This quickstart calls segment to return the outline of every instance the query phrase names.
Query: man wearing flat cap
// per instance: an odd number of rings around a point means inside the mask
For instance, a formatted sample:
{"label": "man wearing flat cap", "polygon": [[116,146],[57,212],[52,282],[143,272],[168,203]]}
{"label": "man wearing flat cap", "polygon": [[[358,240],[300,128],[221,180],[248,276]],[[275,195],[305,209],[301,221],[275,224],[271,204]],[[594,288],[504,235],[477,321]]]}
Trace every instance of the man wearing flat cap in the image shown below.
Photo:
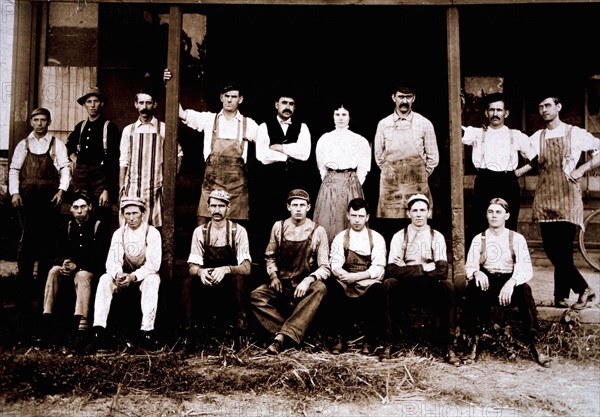
{"label": "man wearing flat cap", "polygon": [[277,355],[287,343],[299,344],[318,309],[326,291],[325,281],[330,274],[328,237],[324,228],[306,217],[311,207],[309,194],[303,189],[294,189],[288,194],[287,208],[290,213],[290,218],[276,222],[272,228],[269,242],[265,252],[266,267],[270,282],[263,284],[250,293],[252,311],[264,328],[275,336],[272,342],[267,349],[267,353]]}
{"label": "man wearing flat cap", "polygon": [[[241,114],[238,108],[244,99],[243,93],[240,86],[235,83],[227,83],[220,89],[220,100],[223,108],[217,113],[207,111],[199,112],[191,109],[185,110],[179,104],[179,117],[185,125],[199,132],[204,132],[203,156],[206,164],[197,214],[199,224],[204,223],[210,219],[211,215],[207,208],[208,196],[213,189],[221,189],[227,191],[231,198],[229,218],[244,221],[249,219],[249,204],[248,181],[246,173],[246,166],[248,159],[248,142],[256,142],[258,126],[254,120]],[[167,68],[163,77],[165,81],[171,79],[171,74]]]}
{"label": "man wearing flat cap", "polygon": [[111,204],[116,201],[117,194],[119,147],[119,131],[115,123],[108,120],[103,116],[102,111],[107,99],[97,87],[90,87],[76,102],[87,110],[88,118],[79,122],[67,139],[67,149],[73,167],[72,172],[72,190],[84,190],[92,197],[95,208],[95,217],[110,223],[112,212]]}
{"label": "man wearing flat cap", "polygon": [[[188,260],[190,275],[184,278],[182,296],[184,311],[184,328],[186,349],[191,350],[195,348],[196,336],[193,332],[194,303],[201,322],[200,326],[206,330],[209,324],[214,322],[213,317],[217,314],[223,318],[224,313],[233,317],[226,317],[232,322],[237,333],[243,332],[246,327],[246,304],[245,277],[251,273],[251,259],[247,232],[244,227],[228,219],[230,208],[231,198],[228,192],[223,190],[213,190],[208,197],[208,210],[211,215],[211,221],[195,229],[192,238],[190,254]],[[198,296],[195,303],[191,300],[195,292]]]}
{"label": "man wearing flat cap", "polygon": [[407,227],[397,232],[392,238],[389,253],[384,282],[385,318],[386,347],[381,355],[381,359],[390,359],[397,325],[397,317],[402,317],[405,321],[409,316],[409,307],[414,304],[425,306],[435,310],[440,319],[440,331],[444,346],[447,350],[446,360],[453,365],[459,365],[460,361],[453,349],[455,338],[456,307],[454,286],[447,274],[448,266],[445,240],[442,234],[429,226],[427,222],[431,210],[429,198],[422,194],[415,194],[407,199],[407,214],[411,222]]}
{"label": "man wearing flat cap", "polygon": [[106,273],[101,276],[99,281],[94,304],[94,332],[97,339],[101,339],[106,327],[110,308],[114,293],[131,285],[137,286],[141,292],[141,304],[142,318],[140,339],[143,345],[148,346],[154,341],[153,332],[157,309],[160,281],[159,271],[162,257],[161,236],[158,230],[144,221],[143,217],[147,204],[144,199],[137,197],[126,197],[121,199],[120,208],[125,224],[114,232],[106,262]]}
{"label": "man wearing flat cap", "polygon": [[[20,285],[18,299],[23,308],[26,302],[39,302],[43,294],[43,284],[52,264],[53,249],[57,240],[57,227],[60,222],[60,210],[64,193],[68,190],[70,181],[69,162],[66,147],[63,142],[48,133],[51,120],[50,112],[44,108],[37,108],[31,112],[30,121],[33,131],[16,145],[9,168],[9,191],[13,206],[17,209],[21,232],[17,255]],[[37,259],[38,263],[37,274],[38,280],[34,281],[34,264]]]}

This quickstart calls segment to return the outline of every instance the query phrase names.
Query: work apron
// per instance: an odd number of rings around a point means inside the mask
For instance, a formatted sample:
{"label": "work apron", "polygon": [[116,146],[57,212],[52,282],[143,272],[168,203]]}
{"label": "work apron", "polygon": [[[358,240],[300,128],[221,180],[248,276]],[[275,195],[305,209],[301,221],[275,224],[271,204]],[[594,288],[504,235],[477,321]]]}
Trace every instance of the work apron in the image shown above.
{"label": "work apron", "polygon": [[312,244],[312,239],[314,232],[317,227],[316,222],[307,239],[303,241],[292,241],[286,240],[283,225],[284,221],[282,219],[281,236],[276,257],[276,262],[278,269],[278,275],[284,287],[292,290],[291,294],[301,280],[310,275],[315,267],[312,262],[313,257]]}
{"label": "work apron", "polygon": [[[135,123],[131,127],[129,138],[129,158],[128,173],[125,179],[124,188],[120,197],[139,197],[146,200],[146,210],[144,214],[144,221],[155,227],[162,227],[162,194],[163,172],[163,138],[160,134],[160,122],[157,121],[157,133],[143,133],[135,134]],[[120,213],[120,224],[124,225],[124,218]]]}
{"label": "work apron", "polygon": [[[55,146],[55,137],[52,137],[47,152],[41,155],[33,154],[29,151],[29,139],[26,139],[25,147],[26,149],[26,156],[19,173],[19,192],[24,202],[24,206],[28,206],[35,210],[48,207],[51,207],[51,200],[58,190],[60,180],[58,171],[54,165],[51,153]],[[43,207],[37,205],[43,203]]]}
{"label": "work apron", "polygon": [[246,118],[243,119],[241,133],[238,125],[237,139],[226,139],[218,137],[218,129],[219,119],[216,115],[212,134],[211,147],[211,152],[207,160],[200,200],[197,212],[198,216],[211,217],[208,208],[208,197],[211,191],[217,189],[227,191],[231,197],[229,218],[235,220],[249,220],[249,212],[248,184],[243,156],[246,132]]}
{"label": "work apron", "polygon": [[214,268],[227,265],[237,265],[238,263],[236,254],[234,241],[235,237],[231,231],[231,222],[227,220],[226,229],[226,233],[227,245],[218,247],[210,245],[210,235],[212,227],[212,222],[209,222],[206,226],[206,233],[204,237],[204,254],[203,259],[204,263],[203,268]]}
{"label": "work apron", "polygon": [[414,194],[425,194],[430,200],[430,209],[434,206],[428,184],[428,176],[424,162],[414,142],[412,125],[405,129],[394,128],[389,130],[393,133],[390,140],[386,142],[386,151],[381,169],[379,201],[377,211],[377,218],[407,218],[407,199]]}
{"label": "work apron", "polygon": [[532,209],[534,222],[566,221],[583,227],[583,204],[580,185],[568,180],[564,171],[565,162],[572,158],[571,151],[571,138],[572,126],[567,125],[565,137],[545,139],[545,129],[540,136],[539,175]]}
{"label": "work apron", "polygon": [[[350,273],[361,272],[366,271],[371,265],[371,258],[373,247],[372,231],[368,229],[370,248],[370,255],[361,255],[349,249],[349,229],[347,229],[344,236],[344,240],[343,244],[345,260],[343,267],[344,270]],[[336,280],[336,281],[344,290],[347,297],[352,298],[357,298],[364,294],[371,285],[381,282],[375,279],[366,279],[353,283],[349,284]]]}

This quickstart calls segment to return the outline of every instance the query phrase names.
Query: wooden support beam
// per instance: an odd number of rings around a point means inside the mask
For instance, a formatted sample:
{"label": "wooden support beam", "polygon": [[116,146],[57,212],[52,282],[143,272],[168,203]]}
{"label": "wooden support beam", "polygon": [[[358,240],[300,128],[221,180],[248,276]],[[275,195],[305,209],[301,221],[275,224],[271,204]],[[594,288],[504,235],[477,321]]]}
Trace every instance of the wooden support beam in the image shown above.
{"label": "wooden support beam", "polygon": [[460,52],[459,16],[457,7],[447,7],[447,35],[449,103],[450,163],[451,189],[452,252],[453,280],[458,289],[462,290],[466,283],[465,266],[464,268],[465,256],[464,209],[464,188],[463,179],[464,175],[463,156],[463,145],[461,141],[461,102],[460,97],[461,87]]}
{"label": "wooden support beam", "polygon": [[167,275],[162,278],[168,282],[172,281],[174,268],[174,231],[175,209],[175,192],[177,165],[177,152],[178,112],[180,88],[180,57],[182,22],[182,12],[180,6],[170,6],[167,67],[172,71],[172,79],[167,83],[166,92],[165,114],[166,132],[166,139],[164,143],[164,157],[163,168],[164,172],[163,185],[163,224],[161,233],[163,241],[163,264],[162,271]]}

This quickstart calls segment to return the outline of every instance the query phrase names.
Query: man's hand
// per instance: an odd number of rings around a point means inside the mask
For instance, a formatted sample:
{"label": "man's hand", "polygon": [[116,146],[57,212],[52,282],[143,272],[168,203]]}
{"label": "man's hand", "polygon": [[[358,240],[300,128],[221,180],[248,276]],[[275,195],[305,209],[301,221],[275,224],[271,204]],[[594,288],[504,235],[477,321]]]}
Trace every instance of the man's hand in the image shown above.
{"label": "man's hand", "polygon": [[270,282],[269,287],[276,291],[277,292],[281,293],[282,291],[282,284],[276,273],[272,273],[270,277]]}
{"label": "man's hand", "polygon": [[425,272],[430,272],[435,271],[436,267],[436,266],[435,262],[428,262],[422,265],[424,273]]}
{"label": "man's hand", "polygon": [[169,69],[166,68],[163,73],[163,80],[166,84],[167,81],[171,79],[172,75]]}
{"label": "man's hand", "polygon": [[64,276],[69,276],[77,267],[75,263],[74,263],[69,259],[65,259],[62,265],[60,270],[60,274]]}
{"label": "man's hand", "polygon": [[474,278],[477,286],[478,287],[482,289],[482,291],[487,291],[489,288],[489,280],[486,274],[480,271],[476,271],[474,274]]}
{"label": "man's hand", "polygon": [[218,284],[222,281],[225,276],[231,272],[231,269],[227,266],[222,266],[213,269],[211,274],[212,278],[213,284]]}
{"label": "man's hand", "polygon": [[352,273],[345,271],[343,271],[338,277],[339,281],[344,283],[347,284],[351,284],[356,282],[359,280],[356,273]]}
{"label": "man's hand", "polygon": [[99,206],[102,207],[108,207],[110,202],[109,201],[109,194],[107,190],[104,190],[101,194],[99,198]]}
{"label": "man's hand", "polygon": [[135,276],[131,274],[121,273],[116,277],[115,284],[119,289],[128,287],[130,283],[135,281]]}
{"label": "man's hand", "polygon": [[284,153],[283,150],[283,145],[281,144],[274,144],[269,146],[270,149],[279,152]]}
{"label": "man's hand", "polygon": [[505,283],[500,292],[499,297],[499,301],[500,305],[505,306],[510,305],[512,296],[513,292],[516,285],[516,281],[515,280],[511,278]]}
{"label": "man's hand", "polygon": [[11,199],[11,203],[14,208],[22,207],[23,205],[23,203],[21,197],[19,193],[15,193],[17,194],[13,194]]}
{"label": "man's hand", "polygon": [[206,268],[200,268],[198,271],[198,275],[200,278],[203,285],[208,286],[212,286],[213,284],[212,269]]}
{"label": "man's hand", "polygon": [[58,206],[62,203],[64,191],[59,189],[58,191],[53,197],[51,201],[52,204],[54,204],[54,206]]}
{"label": "man's hand", "polygon": [[295,298],[299,298],[303,297],[314,280],[314,278],[310,276],[305,278],[304,278],[301,282],[296,288],[294,292],[294,296]]}

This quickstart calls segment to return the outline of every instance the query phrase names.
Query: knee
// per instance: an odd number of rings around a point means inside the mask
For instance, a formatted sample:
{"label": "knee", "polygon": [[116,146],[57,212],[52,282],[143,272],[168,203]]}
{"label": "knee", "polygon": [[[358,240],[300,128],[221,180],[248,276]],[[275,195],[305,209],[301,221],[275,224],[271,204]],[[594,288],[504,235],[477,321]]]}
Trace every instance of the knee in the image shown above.
{"label": "knee", "polygon": [[383,287],[386,292],[389,291],[393,290],[398,284],[398,280],[395,278],[385,278],[383,282]]}
{"label": "knee", "polygon": [[146,276],[142,282],[142,285],[140,285],[140,290],[145,289],[149,289],[154,291],[158,291],[160,284],[160,278],[158,274],[151,274],[147,276]]}
{"label": "knee", "polygon": [[58,280],[60,276],[60,272],[61,266],[54,265],[49,271],[48,274],[48,280],[55,281],[57,281]]}
{"label": "knee", "polygon": [[80,271],[75,274],[74,279],[75,286],[81,286],[90,287],[93,275],[89,272],[85,271]]}
{"label": "knee", "polygon": [[108,274],[103,274],[100,278],[98,284],[98,289],[102,288],[109,289],[113,283],[113,278]]}
{"label": "knee", "polygon": [[327,287],[322,281],[318,280],[317,279],[310,287],[311,291],[316,294],[323,296],[327,293]]}

